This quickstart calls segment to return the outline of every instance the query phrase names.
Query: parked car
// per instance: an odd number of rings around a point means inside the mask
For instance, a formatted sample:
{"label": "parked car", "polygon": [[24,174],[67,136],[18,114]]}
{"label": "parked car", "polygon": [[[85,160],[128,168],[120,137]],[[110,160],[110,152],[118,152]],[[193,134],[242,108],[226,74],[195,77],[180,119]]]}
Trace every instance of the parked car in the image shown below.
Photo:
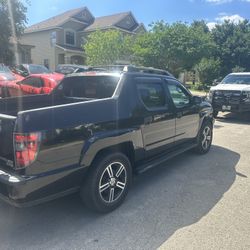
{"label": "parked car", "polygon": [[0,100],[0,197],[11,204],[17,206],[23,206],[32,205],[71,193],[80,191],[81,197],[85,204],[92,209],[101,212],[109,212],[116,208],[124,201],[132,180],[132,174],[146,171],[187,150],[194,149],[201,154],[207,153],[211,146],[213,131],[212,105],[202,100],[202,98],[194,96],[177,80],[162,71],[150,69],[150,73],[140,68],[128,67],[122,73],[102,72],[91,72],[71,75],[64,78],[58,86],[48,95],[26,96],[22,98],[6,98]]}
{"label": "parked car", "polygon": [[57,66],[55,70],[55,72],[60,73],[65,75],[75,73],[79,73],[88,71],[92,69],[91,67],[87,66],[71,64],[61,64],[57,65]]}
{"label": "parked car", "polygon": [[3,91],[1,90],[7,86],[15,86],[17,81],[21,81],[23,78],[23,77],[12,72],[9,67],[5,66],[4,64],[0,64],[0,97],[4,96],[3,95]]}
{"label": "parked car", "polygon": [[74,73],[78,73],[94,71],[107,71],[107,68],[101,67],[85,66],[81,65],[69,64],[60,64],[56,67],[55,72],[60,73],[66,75]]}
{"label": "parked car", "polygon": [[16,80],[16,77],[15,76],[9,68],[3,64],[0,64],[0,79],[1,83],[3,81],[12,81]]}
{"label": "parked car", "polygon": [[21,65],[17,65],[13,67],[12,68],[12,69],[14,73],[22,75],[24,77],[26,77],[30,75],[39,74],[49,74],[62,75],[55,72],[53,72],[47,68],[43,65],[35,64],[19,64]]}
{"label": "parked car", "polygon": [[211,87],[209,95],[209,99],[212,104],[214,117],[217,117],[219,111],[226,112],[224,111],[235,112],[250,112],[250,73],[245,73],[232,73],[226,76],[218,85]]}
{"label": "parked car", "polygon": [[10,97],[27,95],[42,94],[48,94],[57,86],[59,82],[63,79],[64,75],[54,74],[34,74],[36,75],[31,75],[25,78],[21,81],[14,82],[6,84],[1,88],[1,96],[4,97]]}

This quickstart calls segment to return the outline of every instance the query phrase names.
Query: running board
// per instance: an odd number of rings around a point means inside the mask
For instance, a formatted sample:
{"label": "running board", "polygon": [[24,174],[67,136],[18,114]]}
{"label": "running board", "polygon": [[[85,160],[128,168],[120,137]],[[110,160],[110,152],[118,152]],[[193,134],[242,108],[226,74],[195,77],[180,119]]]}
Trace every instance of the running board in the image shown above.
{"label": "running board", "polygon": [[140,165],[136,168],[136,173],[140,174],[163,163],[164,163],[168,160],[174,157],[191,149],[196,147],[198,145],[195,143],[191,143],[193,144],[188,143],[190,144],[183,146],[185,145],[179,146],[179,149],[171,152],[169,152],[164,155],[158,157],[154,159]]}

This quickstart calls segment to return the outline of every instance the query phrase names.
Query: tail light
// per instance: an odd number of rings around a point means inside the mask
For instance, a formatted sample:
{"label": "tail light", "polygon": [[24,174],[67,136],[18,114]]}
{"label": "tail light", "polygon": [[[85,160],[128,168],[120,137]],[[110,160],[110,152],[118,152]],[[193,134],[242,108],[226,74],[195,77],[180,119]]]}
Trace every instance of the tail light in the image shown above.
{"label": "tail light", "polygon": [[20,133],[14,134],[14,142],[15,156],[16,168],[23,168],[28,166],[35,161],[38,153],[41,139],[41,134],[42,133],[38,132],[36,133],[22,134]]}

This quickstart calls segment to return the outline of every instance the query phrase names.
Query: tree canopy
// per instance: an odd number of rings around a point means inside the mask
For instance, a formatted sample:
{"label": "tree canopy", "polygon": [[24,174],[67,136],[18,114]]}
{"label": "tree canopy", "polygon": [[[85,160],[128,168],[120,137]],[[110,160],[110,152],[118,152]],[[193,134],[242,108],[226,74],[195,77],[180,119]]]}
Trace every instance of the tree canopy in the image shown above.
{"label": "tree canopy", "polygon": [[201,77],[202,81],[211,82],[213,77],[225,76],[228,73],[239,70],[250,70],[250,23],[246,20],[242,22],[236,23],[225,21],[221,24],[216,25],[214,29],[210,30],[204,20],[199,21],[194,21],[190,24],[179,22],[168,24],[162,21],[151,24],[148,32],[131,36],[123,34],[122,32],[113,30],[104,32],[98,31],[90,34],[84,47],[88,59],[88,63],[93,64],[112,64],[119,60],[128,60],[132,63],[144,66],[149,66],[168,70],[172,73],[177,76],[180,72],[194,70],[198,71]]}
{"label": "tree canopy", "polygon": [[13,55],[13,54],[10,48],[10,39],[12,35],[13,37],[13,33],[18,37],[22,34],[25,27],[26,21],[27,23],[26,15],[27,9],[26,7],[23,3],[23,1],[17,0],[10,0],[12,1],[4,0],[0,0],[0,31],[1,29],[0,36],[0,62],[4,62],[7,63],[11,62]]}
{"label": "tree canopy", "polygon": [[216,52],[216,56],[220,58],[222,65],[222,74],[227,74],[231,72],[237,65],[239,68],[243,68],[250,71],[250,59],[249,61],[250,53],[250,24],[248,20],[246,20],[237,24],[227,21],[220,25],[216,25],[212,32],[213,39],[216,44],[217,48]]}
{"label": "tree canopy", "polygon": [[87,39],[87,43],[83,46],[87,57],[87,63],[90,65],[104,65],[115,64],[119,60],[128,60],[131,53],[131,36],[123,34],[122,32],[115,30],[111,30],[107,31],[97,31],[90,34]]}
{"label": "tree canopy", "polygon": [[204,57],[209,57],[216,46],[213,41],[210,33],[204,30],[204,26],[200,25],[192,25],[190,26],[184,23],[178,22],[170,25],[161,21],[153,24],[150,31],[147,33],[138,37],[135,42],[133,49],[137,62],[146,66],[151,66],[164,69],[167,69],[177,75],[180,71],[189,70]]}

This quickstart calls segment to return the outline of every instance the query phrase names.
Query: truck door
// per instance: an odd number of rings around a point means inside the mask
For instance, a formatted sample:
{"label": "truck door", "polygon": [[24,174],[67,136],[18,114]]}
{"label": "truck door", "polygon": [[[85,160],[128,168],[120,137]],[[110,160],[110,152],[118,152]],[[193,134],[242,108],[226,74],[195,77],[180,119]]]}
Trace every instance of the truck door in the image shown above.
{"label": "truck door", "polygon": [[164,150],[170,146],[174,142],[175,132],[175,116],[174,111],[169,103],[169,98],[167,98],[166,91],[164,84],[160,78],[147,77],[140,77],[136,79],[136,87],[139,99],[143,106],[143,110],[142,115],[143,124],[141,128],[146,156],[149,157]]}
{"label": "truck door", "polygon": [[192,95],[178,82],[174,80],[167,80],[167,86],[174,105],[175,106],[176,120],[176,133],[175,142],[178,143],[184,142],[190,139],[192,139],[196,137],[198,132],[199,126],[199,107],[192,102]]}

